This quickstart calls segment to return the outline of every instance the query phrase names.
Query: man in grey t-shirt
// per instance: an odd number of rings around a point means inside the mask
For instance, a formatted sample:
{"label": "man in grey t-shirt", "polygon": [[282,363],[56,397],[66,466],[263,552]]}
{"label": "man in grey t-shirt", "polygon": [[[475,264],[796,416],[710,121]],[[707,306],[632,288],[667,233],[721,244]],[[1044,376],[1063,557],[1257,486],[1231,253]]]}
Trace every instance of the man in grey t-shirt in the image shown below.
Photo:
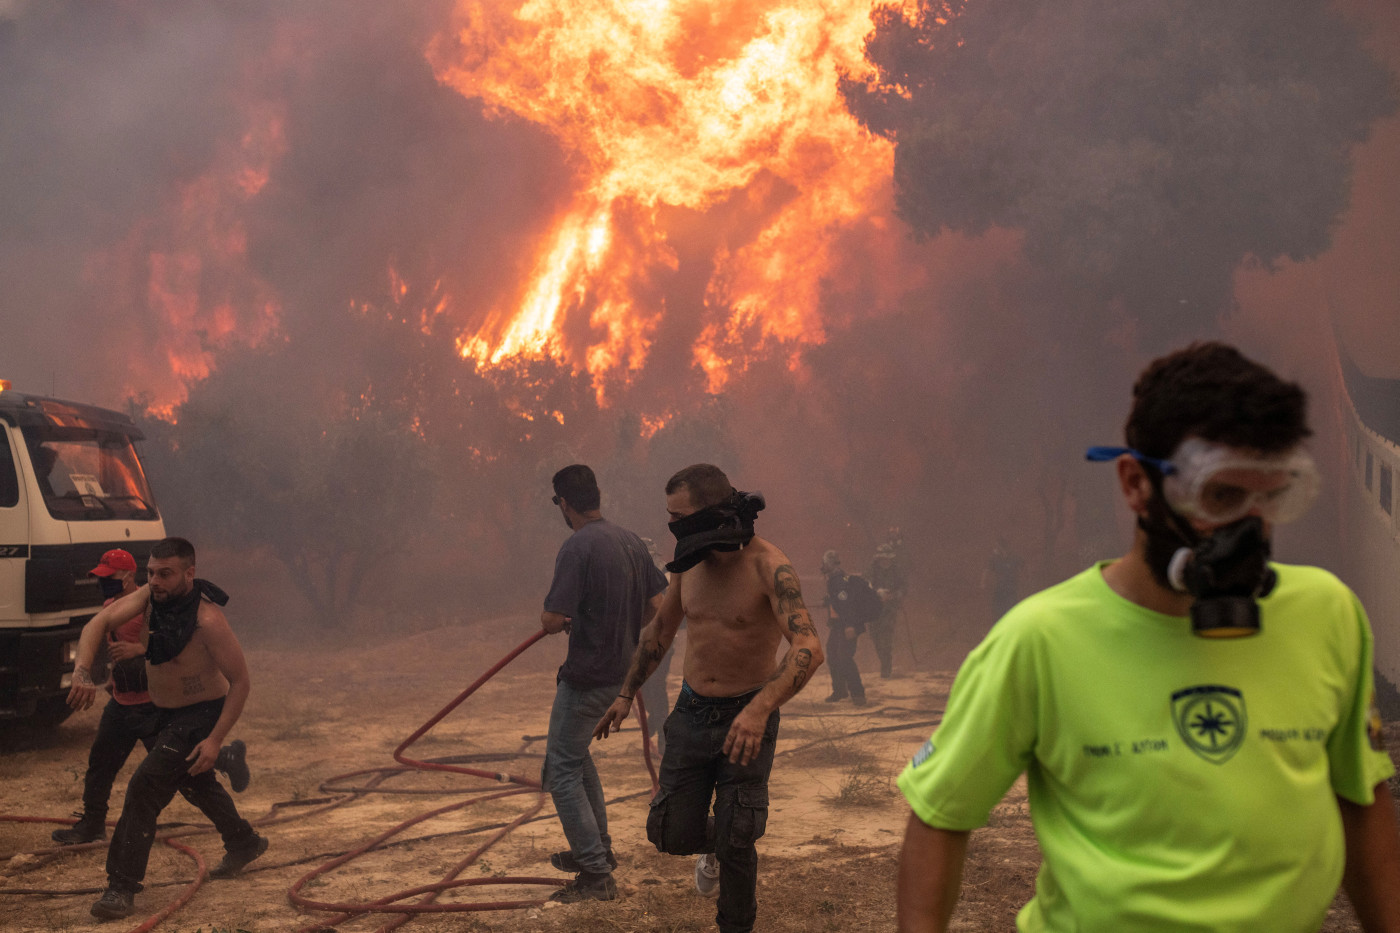
{"label": "man in grey t-shirt", "polygon": [[559,670],[542,775],[543,788],[550,793],[570,848],[552,855],[551,864],[577,875],[550,899],[567,903],[588,899],[612,900],[617,890],[611,872],[616,863],[607,830],[605,799],[589,747],[595,725],[618,695],[642,628],[657,612],[666,583],[639,536],[604,519],[600,510],[600,494],[592,469],[576,463],[553,475],[554,501],[573,533],[559,549],[553,579],[540,621],[546,633],[568,632],[569,644],[566,660]]}

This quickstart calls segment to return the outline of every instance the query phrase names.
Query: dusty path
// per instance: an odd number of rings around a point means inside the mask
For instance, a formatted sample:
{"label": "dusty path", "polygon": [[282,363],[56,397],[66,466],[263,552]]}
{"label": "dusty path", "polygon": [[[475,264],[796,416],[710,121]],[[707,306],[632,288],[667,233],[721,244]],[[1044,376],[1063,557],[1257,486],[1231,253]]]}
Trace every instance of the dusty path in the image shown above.
{"label": "dusty path", "polygon": [[[886,929],[893,918],[891,867],[905,816],[891,778],[931,729],[925,724],[937,716],[947,679],[922,673],[876,684],[868,708],[823,703],[825,680],[785,708],[764,855],[761,923],[768,929]],[[401,639],[377,648],[322,652],[249,650],[255,692],[234,734],[248,742],[254,782],[236,801],[249,820],[272,815],[274,804],[326,798],[321,782],[352,770],[393,766],[392,748],[531,632],[529,619],[506,619],[494,628],[443,628]],[[691,882],[692,860],[660,856],[645,841],[644,822],[650,786],[635,728],[594,747],[608,797],[630,797],[610,807],[610,822],[621,862],[618,874],[627,896],[606,908],[576,907],[417,919],[408,929],[567,930],[593,926],[583,915],[598,911],[602,929],[712,930],[713,903],[696,897]],[[278,815],[297,817],[265,828],[272,844],[268,855],[237,881],[207,882],[160,930],[287,930],[326,916],[302,914],[287,902],[287,888],[311,868],[413,815],[463,799],[458,795],[370,794],[328,812],[300,816],[314,807],[282,807]],[[529,650],[411,749],[414,758],[506,752],[500,761],[477,766],[536,776],[563,639],[550,639]],[[306,893],[319,899],[363,901],[416,884],[432,883],[485,836],[441,833],[512,819],[535,801],[528,795],[483,804],[415,826],[403,836],[437,838],[368,855],[310,884]],[[97,709],[73,717],[51,737],[0,757],[0,812],[62,817],[78,806],[87,751],[99,718]],[[565,846],[547,801],[538,820],[524,825],[487,853],[465,876],[519,875],[564,877],[548,867],[547,854]],[[0,929],[11,931],[129,929],[137,923],[97,925],[86,913],[95,893],[61,897],[0,894]],[[0,864],[0,888],[82,889],[102,886],[101,850],[46,860],[22,856]],[[0,823],[0,855],[43,846],[55,825]],[[461,789],[489,783],[455,775],[412,774],[386,781],[385,790]],[[147,883],[193,878],[191,860],[157,844]],[[544,897],[549,888],[467,888],[444,896],[441,901]],[[178,897],[179,886],[153,887],[138,897],[139,921]],[[164,815],[164,822],[202,824],[199,813],[178,797]],[[212,865],[222,854],[217,837],[202,834],[189,841]],[[342,924],[341,930],[374,929],[384,918]],[[140,755],[139,749],[119,779],[112,808]],[[864,728],[894,730],[851,736]],[[676,663],[670,694],[680,685]]]}
{"label": "dusty path", "polygon": [[[512,617],[489,626],[439,628],[377,647],[316,652],[249,650],[256,689],[235,734],[248,742],[255,781],[237,800],[246,817],[284,819],[265,828],[272,849],[239,880],[207,883],[158,930],[282,931],[327,918],[289,905],[286,889],[312,868],[414,815],[464,799],[461,789],[488,783],[455,775],[416,774],[393,777],[382,788],[453,793],[363,795],[331,811],[313,813],[330,777],[361,769],[393,767],[392,749],[532,630],[529,619]],[[823,703],[825,677],[784,709],[767,835],[761,843],[759,928],[768,931],[870,931],[893,929],[894,869],[906,812],[892,779],[929,732],[945,701],[950,674],[922,672],[870,681],[870,707]],[[635,728],[594,747],[605,789],[616,802],[608,809],[624,897],[613,903],[421,917],[407,930],[546,931],[712,931],[713,903],[694,895],[691,860],[658,855],[645,840],[644,821],[650,789]],[[550,639],[531,649],[409,751],[417,758],[505,753],[484,768],[536,776],[563,639]],[[304,893],[325,901],[367,901],[404,888],[437,881],[487,835],[461,831],[517,818],[536,798],[526,794],[469,807],[417,825],[401,836],[423,840],[372,853],[311,882]],[[1039,857],[1027,817],[1023,784],[1017,784],[974,840],[955,929],[1003,932],[1030,893]],[[96,710],[74,716],[51,736],[0,756],[0,812],[60,817],[77,807],[87,750],[99,718]],[[153,886],[137,898],[138,916],[125,924],[96,925],[87,913],[96,892],[65,896],[0,894],[0,930],[13,931],[128,930],[179,896],[181,886]],[[486,853],[462,877],[554,876],[547,855],[564,844],[547,800],[537,820],[523,825]],[[104,882],[101,850],[46,859],[21,856],[0,863],[0,888],[96,889]],[[0,823],[0,856],[46,845],[53,824]],[[147,882],[189,880],[194,874],[189,858],[157,844]],[[550,888],[467,887],[443,895],[439,902],[544,897]],[[201,825],[200,815],[178,797],[164,816],[168,822]],[[212,865],[222,853],[217,837],[201,834],[188,841]],[[1359,929],[1343,904],[1325,927],[1334,933]],[[383,914],[337,925],[343,931],[377,929],[387,918]],[[138,755],[119,778],[113,808]],[[679,663],[670,684],[673,698],[679,683]],[[1392,751],[1400,742],[1400,731],[1391,726]],[[340,786],[362,785],[365,775]]]}

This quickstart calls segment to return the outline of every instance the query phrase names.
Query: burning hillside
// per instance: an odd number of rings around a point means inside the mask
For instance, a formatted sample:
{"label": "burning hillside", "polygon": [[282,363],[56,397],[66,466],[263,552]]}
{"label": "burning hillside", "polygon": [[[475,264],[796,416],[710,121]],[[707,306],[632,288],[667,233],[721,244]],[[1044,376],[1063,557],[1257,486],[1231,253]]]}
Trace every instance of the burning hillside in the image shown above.
{"label": "burning hillside", "polygon": [[[871,218],[888,185],[892,148],[861,129],[844,107],[836,88],[840,71],[861,68],[862,41],[870,26],[868,3],[821,0],[748,3],[602,0],[585,11],[557,0],[510,7],[472,2],[458,4],[452,33],[434,44],[431,54],[439,79],[502,116],[513,115],[544,126],[567,152],[575,178],[570,196],[542,237],[518,290],[461,344],[463,353],[492,364],[518,353],[554,353],[599,378],[618,379],[645,366],[661,317],[679,315],[696,331],[690,362],[704,370],[708,390],[717,391],[751,356],[784,345],[821,342],[824,330],[818,311],[823,278],[834,273],[836,235]],[[700,260],[708,274],[698,295],[667,287],[682,263],[673,239],[696,225],[711,228],[712,250]]]}

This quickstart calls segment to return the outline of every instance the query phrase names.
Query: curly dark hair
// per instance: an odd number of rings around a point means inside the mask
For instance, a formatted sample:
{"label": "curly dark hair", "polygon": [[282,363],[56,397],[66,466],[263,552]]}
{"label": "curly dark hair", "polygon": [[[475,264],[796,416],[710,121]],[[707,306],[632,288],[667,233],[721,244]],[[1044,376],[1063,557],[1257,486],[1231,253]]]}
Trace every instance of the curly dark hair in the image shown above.
{"label": "curly dark hair", "polygon": [[1187,436],[1268,453],[1277,453],[1293,447],[1311,434],[1306,421],[1306,393],[1296,384],[1282,380],[1269,369],[1243,356],[1236,348],[1219,342],[1198,342],[1152,361],[1142,372],[1133,388],[1133,406],[1124,428],[1127,445],[1151,457],[1168,458]]}

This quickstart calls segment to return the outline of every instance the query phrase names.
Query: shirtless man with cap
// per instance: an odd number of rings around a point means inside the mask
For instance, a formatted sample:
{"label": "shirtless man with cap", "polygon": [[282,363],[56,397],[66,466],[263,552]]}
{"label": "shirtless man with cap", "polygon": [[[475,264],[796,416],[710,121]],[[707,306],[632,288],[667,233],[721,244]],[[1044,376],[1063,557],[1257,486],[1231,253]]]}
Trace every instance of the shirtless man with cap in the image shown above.
{"label": "shirtless man with cap", "polygon": [[[721,933],[748,933],[756,918],[757,839],[763,835],[767,820],[768,786],[779,723],[778,707],[800,691],[823,661],[821,644],[803,601],[798,576],[782,550],[753,533],[754,516],[765,506],[759,494],[737,492],[721,469],[700,463],[675,473],[666,486],[670,528],[677,538],[676,559],[666,566],[673,576],[658,614],[644,629],[622,691],[594,731],[600,740],[621,726],[630,712],[631,700],[670,647],[683,617],[688,631],[682,691],[666,723],[659,792],[652,802],[647,824],[648,838],[660,851],[677,855],[700,854],[694,876],[701,895],[718,897],[716,921]],[[775,666],[776,650],[784,639],[790,644],[784,658]]]}

